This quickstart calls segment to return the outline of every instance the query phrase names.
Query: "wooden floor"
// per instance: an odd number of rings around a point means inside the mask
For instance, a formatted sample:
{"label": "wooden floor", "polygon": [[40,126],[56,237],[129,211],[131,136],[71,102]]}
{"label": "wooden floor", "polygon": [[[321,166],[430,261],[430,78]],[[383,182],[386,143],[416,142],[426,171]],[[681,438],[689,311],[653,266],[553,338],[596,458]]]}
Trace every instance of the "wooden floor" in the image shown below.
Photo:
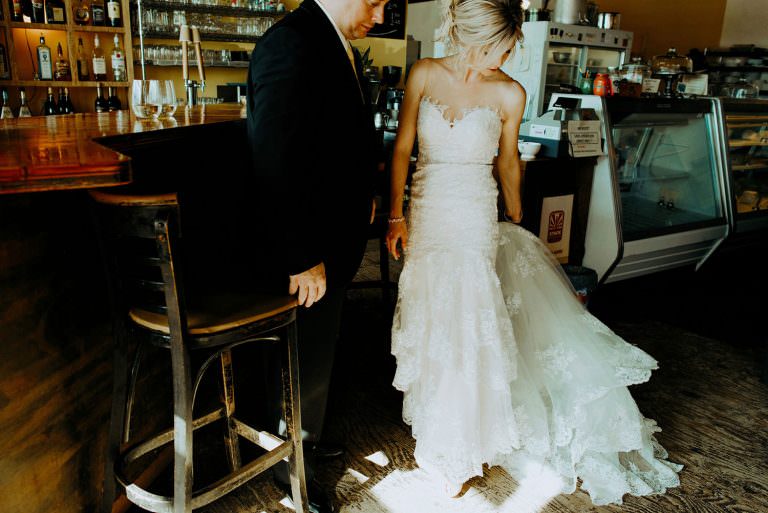
{"label": "wooden floor", "polygon": [[[390,387],[395,365],[390,353],[388,332],[391,312],[384,308],[378,290],[353,290],[349,293],[336,367],[325,438],[346,445],[347,454],[318,468],[319,480],[334,492],[339,510],[346,513],[548,512],[630,512],[645,513],[768,512],[768,386],[761,381],[755,344],[713,339],[677,323],[620,316],[607,320],[615,331],[659,359],[660,367],[649,383],[631,388],[644,415],[657,420],[663,430],[658,439],[670,452],[670,459],[686,466],[681,474],[682,485],[662,496],[640,498],[627,496],[622,506],[594,507],[585,492],[551,497],[544,480],[534,475],[517,483],[499,468],[490,468],[482,478],[473,479],[461,499],[444,498],[430,479],[415,464],[412,454],[414,443],[400,415],[402,395]],[[288,512],[287,501],[266,478],[261,478],[204,509],[208,513]],[[374,274],[376,254],[367,257],[362,276]]]}

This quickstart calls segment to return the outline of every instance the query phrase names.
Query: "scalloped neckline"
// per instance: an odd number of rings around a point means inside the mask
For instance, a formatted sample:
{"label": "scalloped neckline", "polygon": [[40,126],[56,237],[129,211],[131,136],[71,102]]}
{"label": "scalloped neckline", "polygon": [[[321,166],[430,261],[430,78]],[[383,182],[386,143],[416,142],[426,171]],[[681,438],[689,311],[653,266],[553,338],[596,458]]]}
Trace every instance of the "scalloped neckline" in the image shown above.
{"label": "scalloped neckline", "polygon": [[440,117],[448,124],[449,128],[453,129],[461,122],[474,112],[481,111],[487,111],[495,114],[498,120],[501,121],[501,115],[497,107],[488,105],[480,105],[465,107],[458,110],[458,114],[454,116],[450,119],[445,116],[446,111],[450,109],[456,112],[456,109],[452,109],[450,106],[437,101],[427,94],[421,98],[421,102],[425,102],[435,108],[440,113]]}

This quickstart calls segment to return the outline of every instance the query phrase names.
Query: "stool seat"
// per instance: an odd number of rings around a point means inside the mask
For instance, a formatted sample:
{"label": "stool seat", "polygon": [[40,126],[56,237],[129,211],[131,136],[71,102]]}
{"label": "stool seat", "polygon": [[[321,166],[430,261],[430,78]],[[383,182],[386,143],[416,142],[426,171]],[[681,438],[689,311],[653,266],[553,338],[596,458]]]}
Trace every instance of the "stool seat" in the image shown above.
{"label": "stool seat", "polygon": [[[243,293],[238,294],[226,293],[211,293],[201,297],[196,297],[187,304],[187,327],[189,335],[193,337],[198,336],[212,335],[262,321],[291,310],[297,306],[297,299],[293,296],[278,296],[263,294],[255,294]],[[165,334],[170,334],[168,315],[132,307],[129,311],[130,318],[137,324],[147,329]]]}

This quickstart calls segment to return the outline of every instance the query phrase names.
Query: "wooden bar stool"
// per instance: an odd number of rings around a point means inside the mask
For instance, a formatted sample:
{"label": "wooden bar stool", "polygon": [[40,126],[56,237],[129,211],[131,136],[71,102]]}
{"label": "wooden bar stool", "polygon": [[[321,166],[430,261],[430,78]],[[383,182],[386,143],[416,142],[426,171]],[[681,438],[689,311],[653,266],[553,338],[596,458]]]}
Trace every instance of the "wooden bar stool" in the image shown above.
{"label": "wooden bar stool", "polygon": [[[240,486],[285,458],[288,462],[294,507],[298,513],[308,512],[301,434],[295,315],[296,302],[293,297],[226,291],[187,297],[181,275],[182,257],[179,202],[176,194],[153,196],[134,196],[91,190],[111,293],[115,342],[114,365],[114,390],[102,509],[105,513],[112,510],[116,481],[124,487],[127,499],[143,509],[155,512],[186,513],[208,504]],[[259,431],[236,418],[232,362],[232,348],[250,342],[283,344],[282,359],[283,412],[288,427],[285,441],[270,433]],[[136,337],[139,347],[147,343],[170,349],[173,396],[173,428],[144,440],[129,441],[134,391],[141,352],[137,350],[132,368],[128,364],[129,341]],[[193,490],[193,431],[219,420],[225,424],[225,442],[230,472],[205,488]],[[165,496],[151,492],[140,482],[126,477],[126,466],[172,441],[173,447],[173,495]],[[204,373],[215,362],[220,362],[223,395],[221,408],[193,419],[193,404]],[[239,436],[263,448],[266,452],[247,464],[240,463]],[[197,370],[191,364],[191,351],[202,355]]]}

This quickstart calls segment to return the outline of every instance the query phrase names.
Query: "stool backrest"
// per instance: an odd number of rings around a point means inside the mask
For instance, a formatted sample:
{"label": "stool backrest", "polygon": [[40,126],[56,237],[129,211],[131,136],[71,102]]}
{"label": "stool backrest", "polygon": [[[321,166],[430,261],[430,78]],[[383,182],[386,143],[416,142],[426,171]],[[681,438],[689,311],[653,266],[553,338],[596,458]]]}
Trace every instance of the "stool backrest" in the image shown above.
{"label": "stool backrest", "polygon": [[181,248],[180,209],[177,195],[134,196],[93,189],[90,194],[95,201],[96,213],[95,218],[107,269],[107,276],[112,298],[115,321],[121,323],[130,309],[135,308],[167,315],[171,336],[186,333],[186,318],[181,271]]}

